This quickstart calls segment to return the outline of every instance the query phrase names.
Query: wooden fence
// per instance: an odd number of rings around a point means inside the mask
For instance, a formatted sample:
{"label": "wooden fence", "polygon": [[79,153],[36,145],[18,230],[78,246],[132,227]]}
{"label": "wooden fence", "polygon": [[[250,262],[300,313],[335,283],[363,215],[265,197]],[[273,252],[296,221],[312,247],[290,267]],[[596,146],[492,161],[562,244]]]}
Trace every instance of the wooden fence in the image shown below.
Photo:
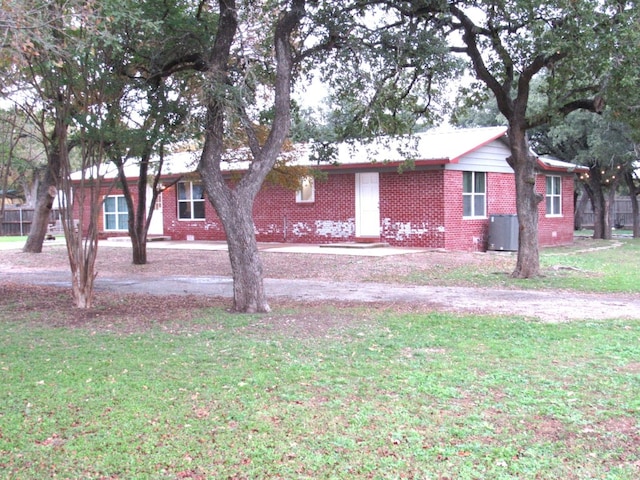
{"label": "wooden fence", "polygon": [[[21,208],[5,207],[4,218],[0,219],[2,223],[2,236],[19,236],[28,235],[30,230],[34,214],[34,209],[30,208]],[[59,218],[59,214],[57,210],[52,210],[50,217],[49,222],[53,224]]]}
{"label": "wooden fence", "polygon": [[[616,197],[611,213],[612,225],[618,228],[631,228],[633,224],[633,216],[631,203],[631,199],[627,197]],[[591,202],[588,202],[583,213],[582,222],[583,227],[592,227],[594,223],[594,214],[592,208]]]}

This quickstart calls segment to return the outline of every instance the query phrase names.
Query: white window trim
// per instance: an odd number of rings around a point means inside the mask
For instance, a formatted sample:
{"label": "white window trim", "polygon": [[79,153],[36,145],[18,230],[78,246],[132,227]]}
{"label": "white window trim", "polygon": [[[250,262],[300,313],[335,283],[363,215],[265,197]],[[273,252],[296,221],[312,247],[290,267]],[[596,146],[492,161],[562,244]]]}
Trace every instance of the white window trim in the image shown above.
{"label": "white window trim", "polygon": [[[197,200],[193,198],[193,185],[195,184],[202,185],[202,182],[186,180],[180,182],[176,185],[177,209],[177,217],[178,221],[192,222],[194,221],[198,222],[202,222],[206,220],[206,212],[204,217],[200,218],[194,218],[194,202],[205,202],[204,198],[201,200],[199,199]],[[177,189],[179,188],[179,184],[188,184],[190,191],[190,199],[186,200],[181,200],[179,197],[179,193]],[[191,203],[191,208],[190,210],[191,214],[191,218],[182,218],[180,215],[180,203]]]}
{"label": "white window trim", "polygon": [[[487,219],[487,176],[486,172],[464,171],[463,174],[463,180],[465,173],[470,173],[472,176],[472,181],[471,183],[473,191],[471,192],[464,192],[464,179],[463,182],[463,191],[462,195],[463,201],[463,220],[468,220]],[[484,175],[485,192],[481,193],[475,193],[475,177],[479,174]],[[476,196],[482,196],[484,199],[483,206],[484,204],[484,210],[482,215],[475,215],[475,204],[474,200]],[[474,215],[468,216],[464,215],[464,196],[468,196],[472,198],[471,204],[474,211]]]}
{"label": "white window trim", "polygon": [[[547,175],[545,178],[545,217],[563,217],[562,206],[562,177],[558,175]],[[547,199],[552,198],[551,205],[553,208],[553,198],[559,198],[559,212],[548,213],[547,208]],[[558,182],[559,190],[558,194],[549,193],[547,189],[547,180],[548,178],[552,179],[552,184],[554,180]]]}
{"label": "white window trim", "polygon": [[[111,229],[107,228],[107,216],[115,216],[116,220],[115,224],[118,225],[118,216],[124,213],[118,211],[118,198],[124,198],[124,195],[106,195],[103,200],[103,223],[104,231],[113,232],[128,232],[128,225],[123,228],[117,228]],[[106,201],[110,198],[114,198],[116,211],[112,212],[106,212]],[[128,209],[127,212],[128,215]]]}
{"label": "white window trim", "polygon": [[[315,203],[315,182],[313,177],[308,176],[300,179],[301,188],[296,191],[296,203]],[[303,196],[303,190],[305,187],[310,189],[310,194],[308,198],[304,199]]]}

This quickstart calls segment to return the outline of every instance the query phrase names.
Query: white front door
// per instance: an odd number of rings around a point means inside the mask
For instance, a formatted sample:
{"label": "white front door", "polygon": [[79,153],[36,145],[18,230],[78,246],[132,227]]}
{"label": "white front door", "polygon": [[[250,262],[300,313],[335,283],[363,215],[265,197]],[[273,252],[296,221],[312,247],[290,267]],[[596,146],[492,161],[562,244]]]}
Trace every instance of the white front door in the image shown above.
{"label": "white front door", "polygon": [[379,176],[378,172],[369,172],[365,173],[356,173],[356,237],[379,237],[380,233],[379,185]]}
{"label": "white front door", "polygon": [[[157,198],[150,224],[149,226],[148,235],[158,235],[162,236],[164,234],[163,229],[163,216],[162,193],[160,193]],[[151,197],[151,189],[148,189],[147,194],[147,198],[150,199]]]}

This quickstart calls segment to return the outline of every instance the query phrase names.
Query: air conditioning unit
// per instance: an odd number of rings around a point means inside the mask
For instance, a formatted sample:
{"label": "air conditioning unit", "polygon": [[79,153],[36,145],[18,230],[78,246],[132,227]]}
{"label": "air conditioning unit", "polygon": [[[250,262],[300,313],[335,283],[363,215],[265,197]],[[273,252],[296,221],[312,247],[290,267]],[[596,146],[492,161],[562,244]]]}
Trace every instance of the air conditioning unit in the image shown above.
{"label": "air conditioning unit", "polygon": [[503,215],[490,215],[489,219],[488,240],[488,250],[501,251],[518,251],[519,230],[518,217],[514,214],[505,214]]}

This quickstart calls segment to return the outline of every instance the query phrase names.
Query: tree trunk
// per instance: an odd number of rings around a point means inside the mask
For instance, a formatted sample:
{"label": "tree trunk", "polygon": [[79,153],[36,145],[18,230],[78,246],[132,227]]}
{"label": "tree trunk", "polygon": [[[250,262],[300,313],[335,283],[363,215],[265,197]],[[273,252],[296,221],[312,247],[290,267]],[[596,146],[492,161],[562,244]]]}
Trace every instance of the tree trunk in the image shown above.
{"label": "tree trunk", "polygon": [[[92,307],[94,295],[94,282],[97,275],[95,271],[95,262],[97,257],[98,247],[97,234],[94,219],[90,220],[90,225],[88,229],[87,238],[83,238],[81,227],[77,233],[73,228],[73,220],[67,217],[65,209],[64,218],[65,234],[67,238],[67,250],[72,277],[72,290],[75,306],[83,309]],[[97,210],[92,209],[92,217],[97,217]]]}
{"label": "tree trunk", "polygon": [[49,220],[53,205],[55,199],[59,188],[62,149],[67,149],[66,134],[66,127],[63,121],[59,120],[56,125],[51,143],[51,150],[48,155],[47,164],[43,181],[39,183],[37,197],[34,207],[34,212],[29,234],[26,242],[23,248],[23,252],[30,253],[41,253],[44,239],[48,231]]}
{"label": "tree trunk", "polygon": [[[100,196],[101,188],[101,178],[95,178],[89,183],[83,177],[80,188],[74,189],[72,184],[69,159],[66,155],[62,163],[62,169],[61,188],[64,194],[65,201],[61,212],[62,222],[66,239],[67,251],[72,278],[72,292],[76,307],[84,309],[92,307],[94,295],[94,283],[97,273],[94,269],[98,251],[98,234],[97,223],[102,204]],[[83,155],[82,172],[88,171],[92,164],[98,165],[100,164],[87,161],[88,156],[84,146],[81,151]],[[81,215],[77,227],[74,220],[74,212],[85,212],[85,206],[89,206],[90,214],[88,219]],[[88,220],[88,224],[84,223]]]}
{"label": "tree trunk", "polygon": [[143,231],[143,235],[141,236],[136,235],[131,237],[132,249],[132,263],[135,265],[145,265],[147,262],[147,254],[146,235]]}
{"label": "tree trunk", "polygon": [[613,215],[613,206],[615,202],[615,188],[610,188],[605,192],[604,199],[603,226],[603,237],[601,238],[608,240],[612,239],[612,234],[614,222]]}
{"label": "tree trunk", "polygon": [[293,56],[290,39],[305,13],[305,0],[293,0],[289,11],[281,12],[276,21],[273,38],[275,57],[275,76],[272,87],[274,91],[273,118],[268,136],[264,142],[259,142],[257,132],[241,104],[233,105],[233,115],[241,112],[243,128],[253,160],[246,172],[231,187],[227,182],[221,168],[222,158],[225,151],[224,139],[227,132],[228,98],[220,95],[232,79],[229,75],[229,65],[235,61],[230,54],[238,27],[237,11],[234,0],[219,1],[220,9],[218,31],[210,56],[209,70],[210,96],[207,101],[207,108],[205,141],[199,166],[199,170],[209,199],[221,219],[227,238],[234,283],[234,297],[233,310],[240,312],[268,312],[270,308],[266,300],[262,276],[262,266],[258,251],[253,221],[253,202],[267,175],[274,165],[290,130],[290,97],[292,84]]}
{"label": "tree trunk", "polygon": [[638,200],[638,196],[640,193],[640,187],[637,186],[633,174],[628,171],[625,175],[625,180],[627,184],[629,191],[630,198],[632,209],[633,238],[640,238],[640,210]]}
{"label": "tree trunk", "polygon": [[582,192],[580,193],[578,198],[575,203],[574,216],[574,230],[582,230],[584,211],[590,200],[588,195],[585,189],[583,184],[581,184],[582,188],[581,187]]}
{"label": "tree trunk", "polygon": [[253,313],[270,311],[264,288],[263,275],[263,269],[256,241],[252,216],[252,202],[241,198],[233,192],[228,210],[223,213],[225,219],[224,223],[228,244],[228,250],[233,276],[233,287],[234,291],[233,310],[237,312]]}
{"label": "tree trunk", "polygon": [[[601,170],[601,166],[595,165],[590,166],[589,180],[585,185],[585,189],[588,193],[591,200],[593,213],[594,212],[593,239],[611,239],[612,235],[611,227],[612,229],[610,209],[611,199],[608,199],[610,193],[606,193],[602,185],[603,182]],[[613,188],[609,191],[615,193]]]}
{"label": "tree trunk", "polygon": [[604,223],[604,213],[605,209],[604,204],[604,198],[601,191],[599,192],[594,192],[592,199],[592,207],[594,215],[594,223],[593,227],[594,231],[593,236],[594,239],[603,239],[604,237],[605,226]]}
{"label": "tree trunk", "polygon": [[[125,160],[118,158],[112,158],[112,162],[117,166],[119,180],[122,186],[123,194],[127,205],[128,215],[128,232],[132,246],[132,263],[135,265],[143,265],[147,263],[147,238],[149,225],[153,211],[153,207],[147,212],[146,208],[149,159],[151,155],[151,151],[147,148],[143,154],[140,162],[137,185],[137,198],[135,204],[133,197],[124,169]],[[157,198],[154,195],[153,202]]]}
{"label": "tree trunk", "polygon": [[515,173],[516,199],[516,207],[519,225],[518,253],[516,267],[512,274],[513,278],[533,278],[540,275],[539,262],[538,231],[538,205],[544,198],[535,191],[536,171],[536,159],[531,155],[525,130],[509,127],[509,139],[511,155],[508,161]]}

